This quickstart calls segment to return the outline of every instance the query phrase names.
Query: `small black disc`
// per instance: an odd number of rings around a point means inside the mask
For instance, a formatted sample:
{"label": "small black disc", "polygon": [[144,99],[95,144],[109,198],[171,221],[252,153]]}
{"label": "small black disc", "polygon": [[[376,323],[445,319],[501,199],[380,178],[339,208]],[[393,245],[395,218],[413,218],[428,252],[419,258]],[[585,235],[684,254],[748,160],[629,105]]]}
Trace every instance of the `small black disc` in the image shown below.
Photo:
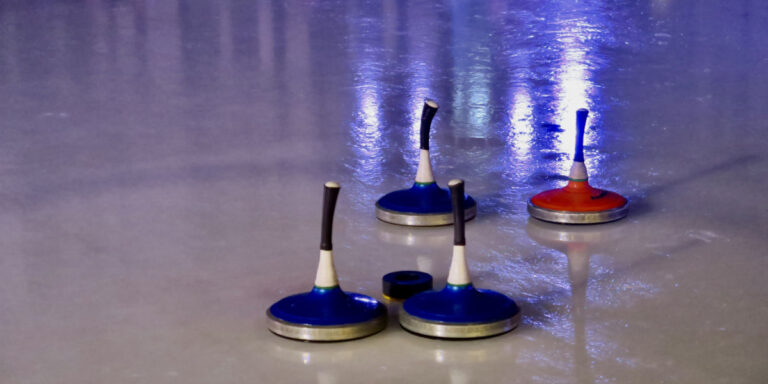
{"label": "small black disc", "polygon": [[433,285],[433,279],[430,274],[418,271],[396,271],[384,275],[382,279],[383,289],[383,294],[389,298],[398,299],[406,299],[416,294],[427,290],[431,290]]}

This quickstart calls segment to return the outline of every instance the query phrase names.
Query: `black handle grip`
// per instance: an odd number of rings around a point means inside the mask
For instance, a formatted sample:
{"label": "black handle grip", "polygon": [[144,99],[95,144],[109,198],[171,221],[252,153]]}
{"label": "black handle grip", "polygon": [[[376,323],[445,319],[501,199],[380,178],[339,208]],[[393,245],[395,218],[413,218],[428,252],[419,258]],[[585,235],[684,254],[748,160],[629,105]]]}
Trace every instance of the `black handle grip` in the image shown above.
{"label": "black handle grip", "polygon": [[425,150],[429,150],[429,137],[431,125],[433,119],[437,112],[438,108],[438,104],[432,100],[426,99],[424,105],[421,118],[420,137],[420,148]]}
{"label": "black handle grip", "polygon": [[466,245],[465,234],[465,217],[464,202],[465,198],[464,189],[464,181],[460,179],[454,179],[449,182],[449,186],[451,194],[454,222],[454,245]]}
{"label": "black handle grip", "polygon": [[337,200],[340,189],[340,184],[333,182],[326,182],[324,188],[324,196],[322,218],[322,228],[320,250],[332,250],[332,235],[333,219]]}

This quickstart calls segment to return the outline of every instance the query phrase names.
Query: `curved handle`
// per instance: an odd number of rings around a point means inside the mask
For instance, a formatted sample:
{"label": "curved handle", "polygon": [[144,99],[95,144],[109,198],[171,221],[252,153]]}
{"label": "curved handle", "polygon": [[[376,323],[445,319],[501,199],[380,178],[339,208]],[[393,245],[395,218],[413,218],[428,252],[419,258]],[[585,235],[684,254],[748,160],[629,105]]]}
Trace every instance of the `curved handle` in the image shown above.
{"label": "curved handle", "polygon": [[584,162],[583,146],[583,142],[587,118],[589,113],[587,109],[581,108],[576,113],[577,116],[576,121],[576,143],[574,159],[572,159],[576,162]]}
{"label": "curved handle", "polygon": [[424,150],[429,150],[429,137],[431,125],[433,119],[437,112],[438,108],[438,104],[434,100],[426,99],[424,105],[421,118],[420,137],[420,148]]}
{"label": "curved handle", "polygon": [[448,184],[450,189],[452,202],[454,222],[453,224],[454,228],[454,245],[466,245],[465,234],[465,220],[464,201],[465,197],[464,190],[464,181],[460,179],[453,179]]}
{"label": "curved handle", "polygon": [[332,250],[332,230],[334,213],[337,200],[340,189],[340,185],[337,182],[325,182],[324,189],[324,196],[322,218],[321,240],[320,249],[329,251]]}

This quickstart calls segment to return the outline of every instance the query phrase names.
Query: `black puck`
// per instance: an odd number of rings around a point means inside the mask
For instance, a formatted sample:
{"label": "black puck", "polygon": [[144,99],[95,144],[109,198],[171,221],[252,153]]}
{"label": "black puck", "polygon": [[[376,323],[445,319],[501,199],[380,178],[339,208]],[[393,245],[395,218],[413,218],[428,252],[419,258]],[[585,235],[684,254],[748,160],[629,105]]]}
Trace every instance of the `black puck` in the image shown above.
{"label": "black puck", "polygon": [[418,271],[395,271],[384,275],[382,279],[383,287],[383,292],[386,297],[397,299],[406,299],[416,294],[427,290],[431,290],[433,285],[433,279],[430,274]]}

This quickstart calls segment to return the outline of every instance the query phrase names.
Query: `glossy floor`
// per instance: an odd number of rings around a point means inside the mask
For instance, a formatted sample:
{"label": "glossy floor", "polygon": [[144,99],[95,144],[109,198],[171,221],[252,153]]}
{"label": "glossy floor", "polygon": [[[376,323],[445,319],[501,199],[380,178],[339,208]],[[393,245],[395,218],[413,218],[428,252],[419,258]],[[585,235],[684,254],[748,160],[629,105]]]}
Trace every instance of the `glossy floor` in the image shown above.
{"label": "glossy floor", "polygon": [[[761,1],[597,0],[445,1],[176,1],[10,1],[0,1],[0,376],[4,383],[316,383],[403,382],[437,383],[514,382],[763,382],[768,374],[768,225],[766,135],[768,116],[768,5]],[[373,204],[383,193],[410,185],[417,169],[419,112],[423,98],[432,96],[441,106],[432,129],[433,164],[439,184],[460,176],[478,202],[478,218],[467,225],[468,255],[476,287],[498,289],[516,299],[524,312],[519,329],[497,338],[465,342],[434,341],[406,333],[395,323],[374,337],[346,343],[310,344],[281,339],[265,330],[265,310],[274,300],[311,288],[317,259],[323,182],[334,179],[342,184],[335,230],[335,255],[343,289],[381,297],[381,275],[398,269],[421,269],[444,283],[451,251],[451,228],[411,229],[377,222]],[[591,108],[585,151],[593,185],[621,192],[633,201],[629,218],[613,224],[585,227],[546,225],[528,219],[525,200],[537,192],[563,184],[573,145],[575,109]]]}

